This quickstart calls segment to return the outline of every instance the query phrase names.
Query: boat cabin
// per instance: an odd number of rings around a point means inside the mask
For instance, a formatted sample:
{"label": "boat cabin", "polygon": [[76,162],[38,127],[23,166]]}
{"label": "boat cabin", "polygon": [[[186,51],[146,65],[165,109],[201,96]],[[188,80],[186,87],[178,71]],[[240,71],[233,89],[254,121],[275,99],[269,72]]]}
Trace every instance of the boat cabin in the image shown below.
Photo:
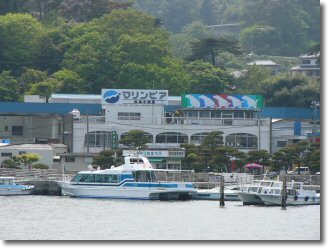
{"label": "boat cabin", "polygon": [[13,177],[0,177],[0,185],[15,185],[15,178]]}

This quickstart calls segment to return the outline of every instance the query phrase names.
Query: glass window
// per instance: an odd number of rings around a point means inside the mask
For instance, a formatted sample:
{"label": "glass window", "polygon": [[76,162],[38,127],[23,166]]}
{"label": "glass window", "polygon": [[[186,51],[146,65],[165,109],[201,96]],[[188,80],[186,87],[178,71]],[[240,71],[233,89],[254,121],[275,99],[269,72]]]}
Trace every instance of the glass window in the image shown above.
{"label": "glass window", "polygon": [[133,112],[118,112],[118,120],[141,120],[141,113]]}
{"label": "glass window", "polygon": [[176,132],[166,132],[168,133],[163,133],[156,135],[156,143],[187,143],[188,141],[188,136],[184,134]]}
{"label": "glass window", "polygon": [[87,146],[87,142],[90,147],[112,147],[112,144],[118,139],[116,134],[115,133],[113,138],[113,133],[108,131],[93,131],[95,132],[91,132],[87,135],[86,133],[85,138],[85,147]]}
{"label": "glass window", "polygon": [[83,176],[82,174],[78,174],[72,178],[71,182],[80,182],[80,181]]}
{"label": "glass window", "polygon": [[12,126],[12,135],[14,135],[18,136],[23,135],[23,127],[21,126]]}
{"label": "glass window", "polygon": [[93,174],[85,174],[85,176],[84,174],[80,180],[80,182],[94,182],[95,180],[95,175]]}
{"label": "glass window", "polygon": [[75,162],[75,157],[73,156],[65,156],[65,162]]}
{"label": "glass window", "polygon": [[12,153],[7,152],[3,152],[2,151],[1,156],[6,157],[11,157],[12,155]]}
{"label": "glass window", "polygon": [[226,145],[231,147],[238,148],[256,148],[258,147],[258,143],[257,136],[251,134],[243,133],[236,133],[238,134],[233,134],[226,136]]}

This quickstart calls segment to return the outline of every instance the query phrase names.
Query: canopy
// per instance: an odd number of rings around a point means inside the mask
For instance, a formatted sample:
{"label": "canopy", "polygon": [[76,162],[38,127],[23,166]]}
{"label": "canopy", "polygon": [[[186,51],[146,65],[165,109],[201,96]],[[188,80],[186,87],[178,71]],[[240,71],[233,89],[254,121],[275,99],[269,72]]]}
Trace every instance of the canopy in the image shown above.
{"label": "canopy", "polygon": [[259,164],[255,163],[251,163],[247,164],[243,167],[246,168],[250,169],[253,168],[251,169],[256,168],[262,168],[263,166]]}

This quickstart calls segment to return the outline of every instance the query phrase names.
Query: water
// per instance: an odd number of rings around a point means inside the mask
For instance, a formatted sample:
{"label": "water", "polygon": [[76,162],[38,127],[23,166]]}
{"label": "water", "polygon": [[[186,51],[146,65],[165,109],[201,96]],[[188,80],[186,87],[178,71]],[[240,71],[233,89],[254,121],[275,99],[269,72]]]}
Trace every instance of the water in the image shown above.
{"label": "water", "polygon": [[86,199],[51,196],[28,196],[0,197],[0,240],[7,240],[320,240],[320,206],[310,206],[288,207],[284,211],[279,207],[244,206],[239,202],[226,202],[225,208],[219,208],[219,201],[142,201],[124,200]]}

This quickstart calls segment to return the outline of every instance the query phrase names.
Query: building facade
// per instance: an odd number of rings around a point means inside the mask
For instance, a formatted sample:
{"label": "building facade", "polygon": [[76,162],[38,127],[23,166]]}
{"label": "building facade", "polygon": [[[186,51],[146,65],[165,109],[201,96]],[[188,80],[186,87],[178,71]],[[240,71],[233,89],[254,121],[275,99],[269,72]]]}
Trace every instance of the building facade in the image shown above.
{"label": "building facade", "polygon": [[320,71],[319,58],[320,54],[318,53],[319,54],[307,55],[303,55],[299,57],[300,61],[300,65],[294,67],[290,69],[290,75],[293,76],[303,76],[314,79],[320,79]]}

